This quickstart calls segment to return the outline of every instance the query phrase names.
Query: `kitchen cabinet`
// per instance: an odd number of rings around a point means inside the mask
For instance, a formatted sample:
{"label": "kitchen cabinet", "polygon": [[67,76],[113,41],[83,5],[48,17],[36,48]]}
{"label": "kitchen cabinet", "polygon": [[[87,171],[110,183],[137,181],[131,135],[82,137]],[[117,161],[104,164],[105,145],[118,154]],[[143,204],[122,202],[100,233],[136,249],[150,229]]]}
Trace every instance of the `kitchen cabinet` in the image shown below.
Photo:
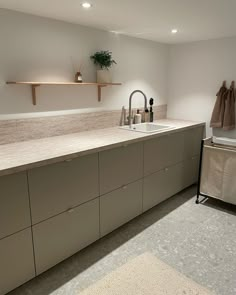
{"label": "kitchen cabinet", "polygon": [[184,131],[184,158],[187,159],[197,155],[200,155],[201,143],[202,137],[203,139],[203,133],[204,129],[201,125],[201,127],[195,127],[188,130]]}
{"label": "kitchen cabinet", "polygon": [[195,127],[188,130],[177,132],[168,136],[164,136],[144,142],[144,173],[143,204],[143,210],[145,211],[149,209],[189,186],[197,182],[198,177],[199,159],[201,144],[201,140],[203,136],[203,127]]}
{"label": "kitchen cabinet", "polygon": [[144,174],[145,176],[161,170],[167,167],[175,164],[179,162],[183,161],[184,155],[184,136],[183,132],[179,132],[172,134],[168,135],[164,135],[144,142]]}
{"label": "kitchen cabinet", "polygon": [[0,295],[3,295],[31,279],[35,277],[35,273],[33,251],[31,228],[19,232],[15,234],[0,240]]}
{"label": "kitchen cabinet", "polygon": [[95,241],[99,238],[99,198],[93,200],[61,214],[33,226],[33,234],[35,255],[36,271],[37,275],[45,271],[65,259],[74,254],[78,251]]}
{"label": "kitchen cabinet", "polygon": [[98,169],[98,154],[96,153],[86,156],[80,157],[70,160],[33,169],[28,172],[30,197],[32,214],[32,222],[34,224],[70,209],[99,196]]}
{"label": "kitchen cabinet", "polygon": [[[52,267],[102,237],[197,181],[201,139],[203,135],[203,127],[192,127],[191,129],[171,131],[161,135],[136,143],[126,144],[122,146],[61,162],[31,169],[25,172],[0,177],[0,295],[2,295]],[[232,182],[232,164],[236,158],[234,154],[227,159],[228,172],[224,183]]]}
{"label": "kitchen cabinet", "polygon": [[182,163],[177,164],[172,166],[161,170],[157,172],[145,177],[143,185],[143,212],[151,208],[172,196],[182,190],[183,186],[183,179],[184,167]]}
{"label": "kitchen cabinet", "polygon": [[146,176],[153,173],[183,161],[183,160],[188,159],[200,154],[201,142],[202,137],[203,138],[203,126],[193,128],[183,131],[178,131],[175,133],[169,135],[165,135],[149,140],[144,143],[144,175]]}
{"label": "kitchen cabinet", "polygon": [[25,172],[0,177],[0,235],[0,239],[17,232],[21,230],[31,226],[30,213],[29,200],[28,191],[27,176]]}
{"label": "kitchen cabinet", "polygon": [[105,151],[99,153],[99,163],[100,187],[100,191],[101,195],[130,183],[139,179],[143,178],[143,143],[130,144],[130,145],[112,149]]}
{"label": "kitchen cabinet", "polygon": [[100,197],[100,216],[101,236],[105,235],[127,222],[142,213],[142,184],[143,180],[140,180],[133,183],[126,185],[119,189],[113,191],[107,194]]}
{"label": "kitchen cabinet", "polygon": [[196,156],[193,156],[189,159],[185,160],[183,164],[184,166],[184,173],[183,186],[182,190],[183,189],[197,182],[198,178],[199,166],[199,162],[200,156],[198,155],[194,155]]}

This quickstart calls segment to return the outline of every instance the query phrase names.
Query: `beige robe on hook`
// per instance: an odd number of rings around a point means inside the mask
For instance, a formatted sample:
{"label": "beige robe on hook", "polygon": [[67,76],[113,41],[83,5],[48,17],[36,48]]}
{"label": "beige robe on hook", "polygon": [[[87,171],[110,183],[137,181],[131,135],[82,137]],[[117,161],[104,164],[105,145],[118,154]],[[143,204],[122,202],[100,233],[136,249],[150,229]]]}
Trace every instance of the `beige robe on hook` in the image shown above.
{"label": "beige robe on hook", "polygon": [[210,127],[215,128],[222,128],[223,126],[224,117],[225,109],[225,94],[226,94],[228,89],[227,88],[225,85],[225,81],[222,86],[216,95],[217,95],[216,103],[215,104],[212,115],[210,123]]}
{"label": "beige robe on hook", "polygon": [[235,93],[234,82],[232,82],[230,89],[227,91],[225,101],[225,107],[223,125],[223,129],[227,131],[227,130],[231,130],[235,129]]}

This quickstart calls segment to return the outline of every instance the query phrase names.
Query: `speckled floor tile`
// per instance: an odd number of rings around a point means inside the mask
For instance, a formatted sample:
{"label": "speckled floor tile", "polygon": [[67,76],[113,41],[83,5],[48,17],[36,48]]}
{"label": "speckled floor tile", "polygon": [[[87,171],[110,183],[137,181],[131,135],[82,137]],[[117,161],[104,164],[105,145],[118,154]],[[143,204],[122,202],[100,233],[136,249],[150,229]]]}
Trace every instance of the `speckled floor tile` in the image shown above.
{"label": "speckled floor tile", "polygon": [[145,252],[151,252],[162,260],[198,283],[214,291],[220,295],[236,295],[236,289],[236,212],[235,207],[213,200],[209,200],[199,205],[195,204],[196,187],[193,186],[159,205],[75,255],[38,277],[12,292],[8,295],[77,295],[81,291],[100,279],[113,270],[122,265],[129,259],[137,256]]}

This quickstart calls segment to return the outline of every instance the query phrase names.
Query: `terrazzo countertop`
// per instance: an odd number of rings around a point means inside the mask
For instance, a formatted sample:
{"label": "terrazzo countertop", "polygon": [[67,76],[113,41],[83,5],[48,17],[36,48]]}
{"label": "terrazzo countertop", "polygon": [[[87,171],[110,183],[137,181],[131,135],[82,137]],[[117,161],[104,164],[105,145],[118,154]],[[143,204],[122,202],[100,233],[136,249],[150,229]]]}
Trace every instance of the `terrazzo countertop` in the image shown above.
{"label": "terrazzo countertop", "polygon": [[0,145],[0,176],[14,173],[49,164],[76,158],[80,155],[84,155],[96,152],[137,142],[175,132],[181,130],[187,129],[198,126],[204,126],[205,122],[199,122],[165,119],[163,120],[154,121],[157,123],[174,127],[174,129],[171,129],[152,134],[124,130],[117,127],[82,132],[65,135],[33,140],[9,144]]}

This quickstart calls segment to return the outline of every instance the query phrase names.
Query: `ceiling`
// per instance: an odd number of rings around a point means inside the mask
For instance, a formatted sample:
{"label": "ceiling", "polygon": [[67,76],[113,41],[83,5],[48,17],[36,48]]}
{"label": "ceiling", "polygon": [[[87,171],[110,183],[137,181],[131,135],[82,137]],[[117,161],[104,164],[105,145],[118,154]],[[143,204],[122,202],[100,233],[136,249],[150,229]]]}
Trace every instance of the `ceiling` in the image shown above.
{"label": "ceiling", "polygon": [[[103,30],[112,31],[131,36],[167,43],[179,43],[218,38],[230,36],[236,36],[236,0],[132,0],[87,0],[93,4],[92,9],[86,10],[81,7],[81,0],[0,0],[0,7],[36,15],[88,26]],[[172,28],[178,28],[178,33],[174,35],[170,33]]]}

